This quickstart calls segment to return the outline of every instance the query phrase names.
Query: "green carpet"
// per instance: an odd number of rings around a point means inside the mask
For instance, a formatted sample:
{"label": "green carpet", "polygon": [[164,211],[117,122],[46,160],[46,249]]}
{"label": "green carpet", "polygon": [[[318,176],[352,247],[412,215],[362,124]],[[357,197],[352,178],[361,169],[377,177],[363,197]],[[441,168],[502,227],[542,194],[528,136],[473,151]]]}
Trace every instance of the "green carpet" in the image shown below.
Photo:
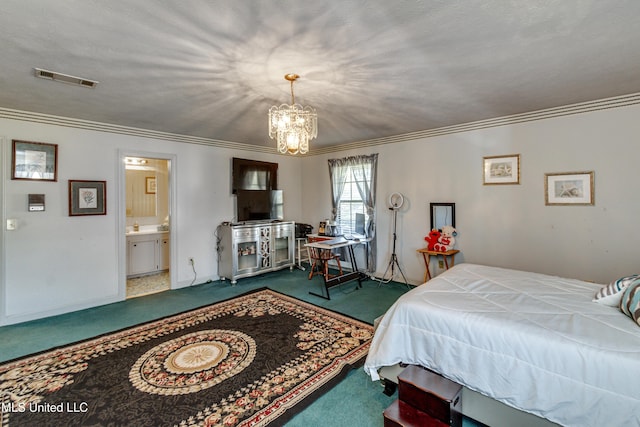
{"label": "green carpet", "polygon": [[[233,297],[261,287],[268,287],[274,290],[356,318],[372,324],[375,318],[383,314],[397,298],[408,290],[404,284],[393,282],[380,286],[377,281],[364,281],[362,289],[356,289],[355,283],[349,283],[330,289],[331,301],[308,294],[310,290],[319,292],[321,281],[320,276],[308,281],[307,272],[283,270],[256,277],[239,280],[235,287],[226,282],[212,282],[138,298],[76,312],[9,326],[0,327],[0,362],[95,336]],[[396,398],[385,396],[379,383],[372,382],[361,368],[351,372],[347,378],[287,423],[287,426],[302,426],[306,427],[324,425],[358,427],[383,426],[382,412]],[[469,420],[465,420],[465,427],[474,425]]]}

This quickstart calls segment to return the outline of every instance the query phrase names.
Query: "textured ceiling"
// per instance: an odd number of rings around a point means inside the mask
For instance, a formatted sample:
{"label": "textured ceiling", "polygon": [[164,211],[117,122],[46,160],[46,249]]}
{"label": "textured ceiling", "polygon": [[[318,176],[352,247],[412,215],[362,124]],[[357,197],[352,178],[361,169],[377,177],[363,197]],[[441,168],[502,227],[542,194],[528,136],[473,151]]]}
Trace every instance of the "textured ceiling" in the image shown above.
{"label": "textured ceiling", "polygon": [[[233,142],[274,147],[267,133],[267,111],[271,105],[290,102],[289,85],[282,76],[293,71],[301,76],[295,86],[296,102],[317,108],[319,135],[311,146],[322,147],[396,135],[640,92],[640,1],[636,0],[412,0],[313,0],[174,0],[2,0],[0,11],[1,44],[0,107]],[[99,81],[95,90],[34,78],[34,66]]]}

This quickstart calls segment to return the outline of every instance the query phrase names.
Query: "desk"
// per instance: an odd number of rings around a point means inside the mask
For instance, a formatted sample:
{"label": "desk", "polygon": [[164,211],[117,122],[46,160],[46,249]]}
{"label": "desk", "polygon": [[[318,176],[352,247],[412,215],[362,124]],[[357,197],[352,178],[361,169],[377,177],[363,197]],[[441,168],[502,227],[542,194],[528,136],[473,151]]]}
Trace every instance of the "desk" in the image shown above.
{"label": "desk", "polygon": [[431,279],[430,267],[430,260],[432,256],[439,257],[437,256],[442,256],[444,260],[445,269],[449,269],[449,264],[447,260],[448,255],[451,259],[451,267],[455,266],[454,265],[455,259],[455,255],[461,251],[454,249],[445,252],[431,251],[426,248],[416,250],[421,253],[423,257],[425,264],[426,269],[423,282],[426,282]]}
{"label": "desk", "polygon": [[358,280],[358,288],[362,287],[362,280],[368,276],[358,270],[353,248],[357,244],[365,243],[358,240],[348,240],[341,237],[336,237],[325,240],[307,243],[305,246],[325,250],[329,250],[346,247],[350,258],[353,272],[351,272],[329,278],[329,279],[323,275],[324,285],[324,290],[323,294],[308,292],[312,295],[318,296],[326,299],[330,299],[329,290],[330,288],[352,280]]}
{"label": "desk", "polygon": [[[315,233],[310,233],[312,234],[307,234],[307,238],[312,238],[315,240],[326,240],[343,239],[350,240],[360,244],[365,245],[364,262],[366,263],[365,267],[365,271],[369,272],[370,270],[368,251],[369,251],[369,244],[373,239],[362,234],[354,233],[350,234],[348,239],[344,237],[346,235],[332,236],[323,235]],[[310,264],[312,262],[309,260]]]}

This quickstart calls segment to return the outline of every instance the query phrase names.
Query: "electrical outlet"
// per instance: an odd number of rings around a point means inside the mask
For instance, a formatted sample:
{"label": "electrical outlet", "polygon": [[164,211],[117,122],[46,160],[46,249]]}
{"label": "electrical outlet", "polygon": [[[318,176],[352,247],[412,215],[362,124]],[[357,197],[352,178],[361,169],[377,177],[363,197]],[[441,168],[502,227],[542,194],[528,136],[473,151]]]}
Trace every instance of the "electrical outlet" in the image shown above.
{"label": "electrical outlet", "polygon": [[195,264],[194,259],[193,257],[189,257],[189,265],[190,265],[194,266]]}
{"label": "electrical outlet", "polygon": [[439,259],[438,264],[439,269],[444,269],[444,261],[440,260]]}

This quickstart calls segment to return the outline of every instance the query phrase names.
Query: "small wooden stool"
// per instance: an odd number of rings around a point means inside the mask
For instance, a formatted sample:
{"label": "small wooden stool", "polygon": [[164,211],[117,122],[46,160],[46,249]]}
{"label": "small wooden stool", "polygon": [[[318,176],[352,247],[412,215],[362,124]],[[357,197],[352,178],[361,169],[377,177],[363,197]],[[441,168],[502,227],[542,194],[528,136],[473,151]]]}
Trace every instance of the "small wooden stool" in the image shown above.
{"label": "small wooden stool", "polygon": [[398,375],[398,399],[384,411],[384,427],[424,426],[433,427],[462,427],[461,398],[462,386],[422,367],[410,365]]}

